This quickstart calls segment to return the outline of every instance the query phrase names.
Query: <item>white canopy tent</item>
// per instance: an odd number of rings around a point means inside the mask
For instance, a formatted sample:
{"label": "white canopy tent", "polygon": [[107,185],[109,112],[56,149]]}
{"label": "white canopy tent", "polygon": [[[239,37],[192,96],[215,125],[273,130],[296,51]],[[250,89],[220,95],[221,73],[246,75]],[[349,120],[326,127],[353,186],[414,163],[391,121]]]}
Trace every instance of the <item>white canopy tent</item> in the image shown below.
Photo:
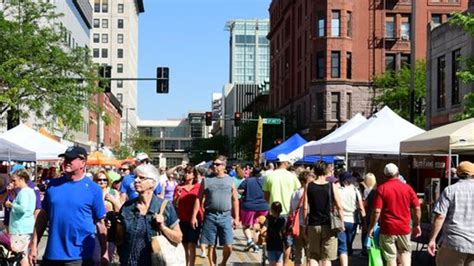
{"label": "white canopy tent", "polygon": [[0,160],[7,161],[13,160],[18,161],[36,161],[36,153],[20,146],[16,144],[4,139],[0,139]]}
{"label": "white canopy tent", "polygon": [[319,154],[319,150],[314,152],[312,149],[314,147],[319,147],[318,145],[327,141],[329,141],[342,135],[356,128],[368,120],[358,112],[355,116],[331,133],[324,137],[316,141],[311,141],[299,147],[293,151],[288,154],[290,160],[294,161],[298,161],[304,157],[304,151],[307,151],[308,154]]}
{"label": "white canopy tent", "polygon": [[[365,154],[377,154],[398,155],[400,151],[400,142],[406,139],[424,132],[424,130],[417,127],[399,116],[388,107],[385,107],[375,114],[368,120],[360,126],[349,132],[331,140],[320,144],[319,147],[320,155],[338,155],[345,154],[347,159],[348,153]],[[305,149],[305,156],[313,154],[307,154]]]}
{"label": "white canopy tent", "polygon": [[[452,154],[474,154],[474,118],[469,119],[453,123],[433,129],[405,140],[400,143],[400,153],[430,153],[434,154],[439,153],[447,153],[449,162],[448,167],[451,167]],[[451,184],[451,171],[448,171],[448,184]]]}
{"label": "white canopy tent", "polygon": [[63,153],[68,147],[47,137],[27,126],[23,124],[17,126],[0,135],[0,139],[3,139],[22,147],[27,150],[33,151],[36,155],[36,160],[57,160],[59,154]]}

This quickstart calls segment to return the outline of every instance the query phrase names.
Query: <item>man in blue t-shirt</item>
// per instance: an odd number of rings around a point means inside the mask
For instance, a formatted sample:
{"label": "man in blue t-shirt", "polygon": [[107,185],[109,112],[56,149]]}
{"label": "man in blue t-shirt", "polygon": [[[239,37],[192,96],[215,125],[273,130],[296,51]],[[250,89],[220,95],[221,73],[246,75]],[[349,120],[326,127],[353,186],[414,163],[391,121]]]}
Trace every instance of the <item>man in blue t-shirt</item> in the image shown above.
{"label": "man in blue t-shirt", "polygon": [[32,264],[36,263],[37,255],[37,246],[49,222],[49,234],[42,265],[92,265],[96,234],[98,238],[101,248],[102,263],[108,264],[108,258],[106,240],[106,234],[107,230],[104,221],[106,211],[102,197],[102,191],[98,185],[85,176],[85,167],[87,159],[87,151],[80,147],[70,147],[59,157],[64,157],[63,167],[64,175],[59,178],[51,180],[46,191],[42,208],[38,215],[30,247],[29,259]]}
{"label": "man in blue t-shirt", "polygon": [[[127,202],[125,201],[130,200],[138,197],[138,193],[135,191],[134,182],[136,177],[134,173],[130,173],[130,174],[123,177],[120,188],[120,199],[122,203]],[[148,164],[150,163],[148,155],[145,153],[138,153],[135,159],[136,161],[136,165],[138,166],[141,164]],[[154,194],[158,196],[162,191],[162,186],[158,185],[154,190]]]}

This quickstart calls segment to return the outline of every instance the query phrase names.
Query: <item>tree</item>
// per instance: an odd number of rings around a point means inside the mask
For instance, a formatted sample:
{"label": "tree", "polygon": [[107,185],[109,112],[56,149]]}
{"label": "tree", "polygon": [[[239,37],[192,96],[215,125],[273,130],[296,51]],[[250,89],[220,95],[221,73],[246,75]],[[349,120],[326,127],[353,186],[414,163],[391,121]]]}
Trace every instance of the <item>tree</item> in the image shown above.
{"label": "tree", "polygon": [[144,152],[150,154],[152,150],[153,142],[153,138],[138,130],[135,130],[129,134],[128,140],[124,143],[118,143],[114,146],[113,151],[117,159],[125,159],[134,155],[139,152]]}
{"label": "tree", "polygon": [[[410,79],[411,73],[410,68],[406,66],[395,72],[389,71],[374,77],[374,84],[375,88],[380,90],[380,93],[374,99],[376,105],[385,105],[391,108],[395,112],[405,119],[409,120],[410,116]],[[426,94],[426,62],[423,60],[416,61],[415,84],[415,119],[414,124],[424,129],[426,120],[424,107]]]}
{"label": "tree", "polygon": [[[474,13],[454,13],[449,21],[453,25],[460,26],[469,34],[474,37]],[[463,66],[461,72],[460,70],[457,74],[461,81],[466,84],[472,83],[474,80],[474,54],[460,60]],[[474,92],[469,92],[464,97],[464,112],[456,115],[455,118],[457,120],[462,120],[474,117]]]}
{"label": "tree", "polygon": [[91,63],[89,49],[85,47],[68,47],[68,31],[60,24],[59,19],[62,15],[55,13],[55,6],[47,1],[23,0],[10,0],[4,2],[0,14],[0,117],[9,114],[9,119],[19,120],[33,114],[47,125],[51,126],[53,121],[57,121],[69,129],[79,130],[83,122],[83,108],[95,108],[90,96],[101,91],[96,85],[97,77],[97,68]]}

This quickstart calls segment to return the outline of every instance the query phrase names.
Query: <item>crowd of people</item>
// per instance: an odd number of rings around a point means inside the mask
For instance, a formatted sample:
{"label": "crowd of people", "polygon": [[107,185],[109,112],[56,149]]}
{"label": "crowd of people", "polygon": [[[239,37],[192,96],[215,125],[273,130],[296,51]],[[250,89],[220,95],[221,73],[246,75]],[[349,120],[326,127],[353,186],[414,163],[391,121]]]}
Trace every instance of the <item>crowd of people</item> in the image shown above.
{"label": "crowd of people", "polygon": [[[117,169],[86,169],[87,152],[81,147],[70,147],[62,155],[61,174],[48,179],[43,178],[45,191],[41,192],[32,181],[31,174],[21,165],[14,165],[10,171],[10,184],[3,204],[6,210],[4,223],[7,227],[13,251],[24,254],[20,265],[34,265],[38,260],[38,244],[47,230],[47,244],[41,261],[42,265],[105,265],[115,262],[125,265],[152,265],[152,237],[163,234],[171,243],[183,243],[187,265],[194,265],[199,248],[201,257],[207,258],[208,265],[217,265],[216,245],[224,246],[219,265],[227,265],[233,248],[235,230],[241,228],[246,239],[245,252],[258,252],[263,249],[265,258],[272,265],[287,265],[291,259],[295,265],[331,265],[332,261],[339,259],[339,265],[348,266],[353,255],[353,244],[359,229],[363,246],[361,255],[365,255],[371,246],[369,239],[376,238],[387,265],[411,265],[411,238],[421,235],[420,221],[421,215],[420,202],[411,186],[404,182],[396,165],[391,162],[384,167],[384,176],[376,178],[374,174],[368,173],[364,176],[342,170],[336,172],[332,165],[320,160],[310,166],[292,166],[288,157],[281,153],[275,168],[271,163],[264,168],[238,164],[228,165],[225,155],[216,157],[209,168],[201,168],[185,163],[170,168],[153,166],[145,153],[137,154],[135,162],[125,162]],[[441,247],[437,255],[438,265],[474,265],[474,214],[472,206],[474,195],[474,163],[461,162],[456,172],[463,180],[444,189],[434,208],[435,217],[428,250],[430,254],[435,255],[437,244]],[[443,238],[437,238],[441,230]]]}

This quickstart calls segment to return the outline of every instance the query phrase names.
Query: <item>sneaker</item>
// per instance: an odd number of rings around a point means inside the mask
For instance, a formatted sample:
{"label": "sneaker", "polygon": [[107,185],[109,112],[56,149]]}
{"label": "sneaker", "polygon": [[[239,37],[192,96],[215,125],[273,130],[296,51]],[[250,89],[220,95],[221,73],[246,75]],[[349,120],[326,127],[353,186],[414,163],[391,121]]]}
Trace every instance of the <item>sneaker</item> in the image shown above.
{"label": "sneaker", "polygon": [[256,244],[252,241],[249,241],[244,249],[244,251],[248,251],[254,247],[255,245]]}
{"label": "sneaker", "polygon": [[201,251],[200,255],[198,255],[202,258],[206,258],[207,257],[204,251]]}
{"label": "sneaker", "polygon": [[259,245],[254,244],[252,247],[254,253],[258,253],[260,250],[261,249],[257,246]]}

